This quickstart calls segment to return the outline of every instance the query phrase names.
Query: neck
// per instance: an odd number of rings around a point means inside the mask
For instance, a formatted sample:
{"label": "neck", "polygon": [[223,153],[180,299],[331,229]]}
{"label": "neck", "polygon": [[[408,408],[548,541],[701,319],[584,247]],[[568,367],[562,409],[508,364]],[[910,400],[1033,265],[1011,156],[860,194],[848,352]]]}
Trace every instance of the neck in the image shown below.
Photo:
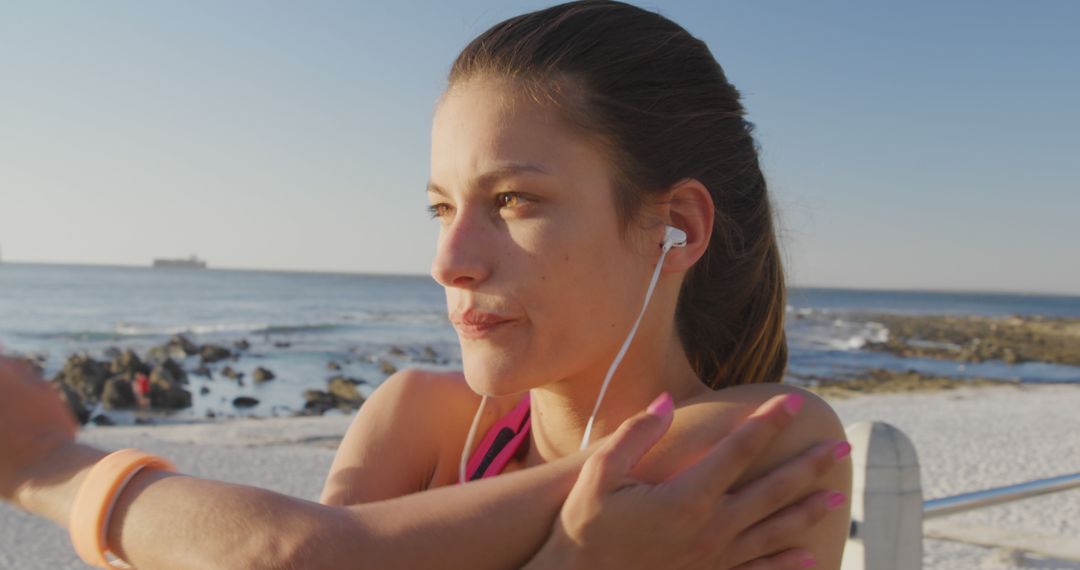
{"label": "neck", "polygon": [[[667,327],[641,327],[611,380],[607,393],[597,412],[590,438],[590,444],[611,433],[626,419],[644,410],[649,403],[664,391],[670,393],[676,404],[710,390],[695,375],[671,322]],[[603,380],[615,355],[614,350],[609,357],[576,375],[531,390],[531,420],[532,442],[527,463],[531,465],[551,461],[577,452],[600,391]]]}

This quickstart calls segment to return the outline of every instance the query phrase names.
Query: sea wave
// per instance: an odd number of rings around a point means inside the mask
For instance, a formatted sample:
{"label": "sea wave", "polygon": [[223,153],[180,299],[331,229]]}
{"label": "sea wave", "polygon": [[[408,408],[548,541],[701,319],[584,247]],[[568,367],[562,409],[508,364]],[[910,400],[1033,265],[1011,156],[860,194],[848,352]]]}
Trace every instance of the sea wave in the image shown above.
{"label": "sea wave", "polygon": [[169,325],[119,322],[110,330],[75,330],[21,333],[21,337],[48,340],[89,342],[130,339],[168,337],[179,334],[195,336],[241,334],[264,335],[295,335],[328,333],[343,330],[359,328],[374,324],[387,325],[440,325],[448,322],[443,312],[421,311],[354,311],[331,316],[318,322],[269,323],[265,322],[218,322]]}
{"label": "sea wave", "polygon": [[884,324],[872,321],[853,321],[840,318],[813,318],[791,322],[788,329],[789,339],[795,345],[806,348],[845,351],[853,351],[861,349],[870,343],[881,343],[889,340],[889,330]]}

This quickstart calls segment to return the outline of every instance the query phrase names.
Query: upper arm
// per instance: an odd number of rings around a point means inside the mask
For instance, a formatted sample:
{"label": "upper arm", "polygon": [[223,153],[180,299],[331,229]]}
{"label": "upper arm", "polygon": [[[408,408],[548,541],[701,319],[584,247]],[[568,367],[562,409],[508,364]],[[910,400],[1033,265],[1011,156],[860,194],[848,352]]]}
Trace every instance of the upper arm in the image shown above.
{"label": "upper arm", "polygon": [[[749,468],[742,481],[747,481],[758,477],[794,458],[811,447],[822,442],[846,439],[842,423],[829,405],[816,395],[803,391],[798,391],[807,398],[791,425],[778,436],[764,455]],[[821,568],[840,568],[842,555],[850,529],[850,499],[841,507],[829,512],[824,519],[781,544],[782,548],[801,547],[813,552]],[[837,491],[851,498],[852,472],[850,459],[844,458],[804,494],[807,495],[821,491]]]}
{"label": "upper arm", "polygon": [[[692,463],[733,429],[758,406],[777,394],[797,392],[805,397],[804,404],[793,420],[750,465],[734,484],[734,489],[765,474],[819,443],[845,439],[843,427],[835,413],[827,403],[812,393],[790,386],[773,384],[734,387],[717,392],[704,401],[688,405],[677,410],[674,422],[668,434],[644,460],[638,473],[643,479],[657,481],[666,479]],[[838,568],[849,529],[849,510],[846,504],[841,508],[834,510],[813,527],[792,537],[783,547],[803,547],[813,552],[822,568]],[[826,490],[837,491],[851,497],[851,460],[845,459],[807,490],[806,495]]]}
{"label": "upper arm", "polygon": [[454,425],[449,413],[455,401],[469,399],[467,386],[445,374],[412,369],[405,369],[394,374],[378,387],[357,413],[337,451],[319,502],[331,505],[350,505],[381,500],[421,491],[427,487],[438,464],[448,431],[453,431]]}

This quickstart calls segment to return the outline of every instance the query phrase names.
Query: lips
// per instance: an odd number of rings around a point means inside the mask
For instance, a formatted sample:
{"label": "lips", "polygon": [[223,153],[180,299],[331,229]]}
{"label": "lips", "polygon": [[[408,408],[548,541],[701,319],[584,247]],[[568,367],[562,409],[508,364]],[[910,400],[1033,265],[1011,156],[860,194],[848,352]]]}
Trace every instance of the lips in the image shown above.
{"label": "lips", "polygon": [[449,316],[451,321],[461,336],[472,339],[481,338],[500,328],[504,328],[506,324],[511,323],[514,319],[498,314],[485,312],[475,309],[469,309],[462,311],[456,311]]}

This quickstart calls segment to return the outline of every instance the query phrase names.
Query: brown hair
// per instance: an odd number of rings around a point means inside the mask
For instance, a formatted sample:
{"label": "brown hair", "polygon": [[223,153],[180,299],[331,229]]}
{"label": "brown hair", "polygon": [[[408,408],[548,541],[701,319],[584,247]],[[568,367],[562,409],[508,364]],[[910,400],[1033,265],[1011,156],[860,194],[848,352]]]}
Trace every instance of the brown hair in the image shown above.
{"label": "brown hair", "polygon": [[502,21],[473,40],[456,59],[449,75],[450,87],[481,76],[513,79],[530,95],[557,104],[568,122],[601,141],[615,165],[616,206],[624,232],[650,198],[662,194],[684,179],[697,179],[708,189],[716,208],[712,239],[704,255],[686,275],[675,314],[681,341],[698,376],[713,389],[740,384],[780,381],[788,361],[783,323],[786,306],[784,277],[765,180],[759,166],[752,124],[745,120],[739,93],[729,82],[704,43],[673,22],[657,14],[620,2],[588,0],[559,5]]}

